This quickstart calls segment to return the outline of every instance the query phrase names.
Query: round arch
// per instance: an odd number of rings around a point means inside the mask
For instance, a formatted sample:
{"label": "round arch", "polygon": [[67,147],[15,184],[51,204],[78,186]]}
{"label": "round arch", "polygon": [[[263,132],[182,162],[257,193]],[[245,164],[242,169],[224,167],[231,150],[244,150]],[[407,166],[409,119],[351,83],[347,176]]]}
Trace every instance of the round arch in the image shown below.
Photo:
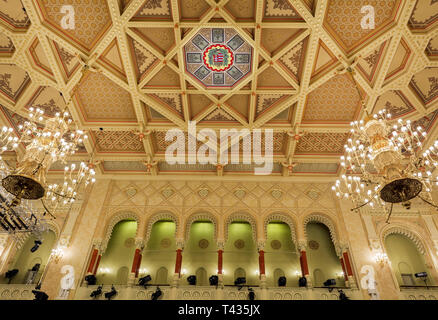
{"label": "round arch", "polygon": [[308,239],[306,227],[308,223],[313,222],[321,223],[325,225],[329,230],[331,239],[336,249],[337,247],[338,249],[338,238],[336,230],[335,225],[332,220],[332,219],[325,215],[320,213],[312,213],[304,219],[303,225],[304,227],[304,233],[306,240]]}
{"label": "round arch", "polygon": [[178,217],[173,213],[169,211],[162,211],[164,212],[159,212],[151,216],[147,222],[147,225],[146,232],[144,241],[146,245],[147,244],[150,238],[152,230],[153,225],[157,222],[161,220],[170,220],[174,222],[175,224],[175,235],[179,234],[180,225]]}
{"label": "round arch", "polygon": [[421,238],[418,234],[410,230],[408,230],[403,227],[399,226],[394,226],[394,225],[386,228],[382,231],[382,235],[381,237],[382,243],[384,246],[386,238],[386,237],[392,234],[399,234],[404,236],[411,240],[415,245],[420,253],[424,256],[426,252],[425,247]]}
{"label": "round arch", "polygon": [[190,232],[190,228],[193,223],[197,221],[203,220],[207,220],[213,223],[214,227],[214,238],[215,242],[217,239],[218,229],[218,225],[217,218],[212,214],[208,212],[199,212],[191,215],[186,219],[185,228],[185,241],[188,241]]}
{"label": "round arch", "polygon": [[140,220],[137,214],[131,211],[122,211],[115,214],[109,219],[109,223],[107,225],[105,235],[102,241],[101,248],[104,253],[107,246],[114,228],[117,223],[124,220],[134,220],[137,222],[137,226],[136,235],[137,237],[138,231],[138,226],[140,222]]}
{"label": "round arch", "polygon": [[228,239],[228,228],[231,223],[237,221],[243,221],[247,222],[251,225],[252,231],[252,237],[255,244],[257,245],[257,227],[256,220],[249,214],[245,212],[237,212],[239,213],[234,213],[228,216],[225,222],[224,229],[225,227],[224,233],[225,237],[224,238],[224,242],[226,243]]}
{"label": "round arch", "polygon": [[276,221],[280,221],[287,224],[289,226],[291,234],[291,240],[297,247],[296,232],[295,224],[292,218],[288,215],[283,213],[277,212],[268,215],[264,220],[264,236],[266,240],[267,238],[267,232],[268,224],[271,222]]}

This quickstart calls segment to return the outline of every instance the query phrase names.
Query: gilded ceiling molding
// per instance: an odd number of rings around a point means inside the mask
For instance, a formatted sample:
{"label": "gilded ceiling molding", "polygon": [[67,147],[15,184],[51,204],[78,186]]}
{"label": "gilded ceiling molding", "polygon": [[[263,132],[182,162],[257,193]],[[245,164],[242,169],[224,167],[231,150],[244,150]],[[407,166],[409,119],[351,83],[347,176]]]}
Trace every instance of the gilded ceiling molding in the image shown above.
{"label": "gilded ceiling molding", "polygon": [[321,223],[325,225],[329,230],[330,232],[330,236],[337,252],[338,254],[339,247],[339,243],[337,234],[335,224],[332,219],[321,213],[312,213],[304,219],[303,225],[304,227],[304,234],[306,239],[308,239],[306,227],[308,223],[313,222]]}
{"label": "gilded ceiling molding", "polygon": [[180,223],[178,218],[177,215],[172,212],[168,211],[163,211],[155,214],[151,216],[147,222],[147,226],[146,233],[144,240],[146,246],[150,238],[153,225],[157,222],[161,220],[170,220],[174,222],[175,224],[175,236],[179,234],[180,228]]}
{"label": "gilded ceiling molding", "polygon": [[267,228],[269,223],[275,221],[280,221],[285,223],[289,226],[291,234],[291,239],[295,246],[297,246],[296,230],[295,223],[293,219],[293,218],[286,214],[278,212],[276,212],[268,215],[264,220],[264,236],[266,240],[268,237],[267,232]]}
{"label": "gilded ceiling molding", "polygon": [[425,252],[425,247],[421,238],[416,232],[409,230],[404,226],[391,224],[387,227],[383,228],[382,232],[381,233],[381,239],[382,243],[385,247],[386,249],[385,243],[386,237],[392,234],[399,234],[404,236],[411,240],[416,246],[419,252],[423,255],[425,255],[426,251]]}
{"label": "gilded ceiling molding", "polygon": [[136,235],[134,236],[136,237],[138,233],[138,227],[140,223],[140,219],[137,214],[131,211],[123,211],[116,213],[110,220],[107,226],[105,235],[102,241],[101,248],[102,254],[104,253],[106,249],[114,228],[116,224],[124,220],[135,220],[137,223]]}
{"label": "gilded ceiling molding", "polygon": [[237,213],[233,213],[227,217],[224,227],[225,243],[227,242],[228,238],[228,230],[229,226],[232,222],[236,222],[241,221],[247,222],[251,225],[252,231],[252,235],[254,243],[257,244],[257,225],[256,221],[253,217],[253,216],[247,213],[243,212],[239,212]]}
{"label": "gilded ceiling molding", "polygon": [[214,224],[214,240],[216,243],[218,232],[218,227],[217,218],[212,214],[208,212],[199,212],[191,215],[186,219],[185,228],[185,241],[188,241],[190,234],[190,230],[191,226],[194,222],[207,220]]}

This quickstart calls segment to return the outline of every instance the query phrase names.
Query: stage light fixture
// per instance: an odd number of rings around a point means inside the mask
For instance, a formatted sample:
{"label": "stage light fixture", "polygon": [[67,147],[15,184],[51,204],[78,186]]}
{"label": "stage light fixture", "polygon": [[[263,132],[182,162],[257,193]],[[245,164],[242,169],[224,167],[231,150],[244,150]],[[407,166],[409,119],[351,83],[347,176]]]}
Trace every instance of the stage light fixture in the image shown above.
{"label": "stage light fixture", "polygon": [[249,293],[248,294],[248,299],[252,301],[255,300],[255,294],[252,288],[248,288]]}
{"label": "stage light fixture", "polygon": [[307,279],[304,277],[300,277],[298,283],[299,281],[299,287],[306,287],[307,283]]}
{"label": "stage light fixture", "polygon": [[209,279],[210,285],[215,286],[219,285],[218,284],[218,276],[216,275],[212,275]]}
{"label": "stage light fixture", "polygon": [[16,276],[19,271],[18,269],[14,269],[7,271],[5,274],[5,278],[8,279],[9,279],[8,284],[10,284],[10,283],[15,276]]}
{"label": "stage light fixture", "polygon": [[160,288],[158,286],[156,290],[153,294],[152,292],[151,299],[152,300],[158,300],[158,299],[162,294],[162,292]]}
{"label": "stage light fixture", "polygon": [[40,240],[35,240],[34,243],[34,245],[30,250],[32,253],[36,251],[37,249],[38,251],[38,249],[42,243],[42,241]]}
{"label": "stage light fixture", "polygon": [[143,286],[146,288],[147,287],[147,283],[152,280],[150,275],[147,275],[139,279],[138,285]]}
{"label": "stage light fixture", "polygon": [[104,295],[106,299],[110,300],[118,293],[113,285],[112,284],[111,290],[110,292],[106,292]]}
{"label": "stage light fixture", "polygon": [[279,277],[278,281],[278,285],[279,287],[283,287],[286,286],[287,280],[285,276],[280,276],[282,277]]}
{"label": "stage light fixture", "polygon": [[194,275],[189,275],[191,276],[187,277],[187,282],[188,280],[189,285],[196,285],[196,276]]}
{"label": "stage light fixture", "polygon": [[99,285],[97,289],[91,292],[93,293],[90,294],[90,298],[91,297],[95,299],[102,295],[102,287],[104,286],[100,285]]}
{"label": "stage light fixture", "polygon": [[95,275],[91,274],[92,275],[88,275],[85,277],[85,281],[87,282],[87,285],[95,285],[97,281],[97,279]]}

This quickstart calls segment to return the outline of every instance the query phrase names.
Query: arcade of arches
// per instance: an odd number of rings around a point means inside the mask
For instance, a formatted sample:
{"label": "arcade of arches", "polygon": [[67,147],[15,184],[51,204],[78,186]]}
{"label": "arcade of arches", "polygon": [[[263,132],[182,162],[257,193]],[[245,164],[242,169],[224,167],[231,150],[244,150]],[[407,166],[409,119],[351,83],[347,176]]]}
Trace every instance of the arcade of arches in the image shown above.
{"label": "arcade of arches", "polygon": [[[431,299],[438,297],[434,290],[438,283],[436,243],[433,238],[437,233],[435,216],[428,212],[395,212],[390,224],[385,223],[386,215],[365,211],[357,213],[350,212],[350,204],[335,200],[329,190],[330,184],[320,183],[185,181],[134,181],[104,180],[97,183],[81,204],[76,204],[65,218],[64,227],[54,224],[43,237],[43,245],[32,254],[29,250],[35,239],[31,237],[16,243],[10,238],[3,238],[1,257],[1,273],[17,268],[19,272],[10,283],[2,277],[1,292],[10,292],[2,297],[11,299],[13,290],[19,290],[20,294],[39,281],[51,298],[88,299],[91,291],[101,284],[107,289],[114,285],[118,291],[117,299],[145,299],[159,286],[163,292],[163,299],[246,299],[247,289],[238,290],[234,283],[237,278],[246,277],[245,285],[254,289],[258,299],[337,299],[336,291],[328,292],[324,283],[331,278],[335,280],[334,288],[341,289],[352,299]],[[60,296],[60,280],[64,275],[60,269],[65,265],[72,265],[75,273],[75,285],[66,296]],[[49,251],[64,242],[63,255],[56,262]],[[369,274],[364,268],[374,273],[375,290],[370,290],[366,285]],[[151,278],[148,288],[138,287],[138,279],[150,274]],[[88,286],[84,279],[90,273],[96,276],[97,284]],[[210,285],[209,278],[213,275],[218,275],[218,286]],[[426,283],[414,274],[427,271]],[[189,285],[187,277],[196,275],[196,285]],[[308,279],[305,287],[298,286],[301,277]],[[272,190],[281,191],[281,196],[275,199]],[[280,287],[278,280],[285,276],[286,284]],[[309,190],[319,195],[312,200],[309,196]],[[31,273],[35,263],[40,265],[36,273]],[[236,190],[245,191],[243,198]],[[387,259],[377,258],[386,253]]]}

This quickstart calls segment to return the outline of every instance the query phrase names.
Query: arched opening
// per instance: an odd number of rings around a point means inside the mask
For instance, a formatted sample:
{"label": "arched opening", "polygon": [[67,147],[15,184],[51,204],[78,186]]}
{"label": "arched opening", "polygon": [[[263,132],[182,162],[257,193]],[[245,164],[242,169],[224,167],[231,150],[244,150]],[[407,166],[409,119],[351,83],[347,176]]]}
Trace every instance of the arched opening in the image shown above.
{"label": "arched opening", "polygon": [[195,274],[196,276],[196,281],[197,279],[196,285],[201,286],[207,286],[208,284],[207,275],[207,271],[203,268],[202,267],[197,269]]}
{"label": "arched opening", "polygon": [[[206,278],[212,275],[216,274],[217,264],[217,253],[216,244],[214,241],[214,224],[209,221],[197,221],[192,223],[190,227],[189,238],[186,244],[183,252],[182,267],[186,277],[194,274],[202,268],[206,274]],[[197,285],[201,285],[201,280],[197,277]],[[185,280],[181,284],[188,284]],[[204,284],[208,286],[208,283]]]}
{"label": "arched opening", "polygon": [[341,264],[340,259],[337,255],[335,248],[330,235],[330,232],[326,225],[316,222],[310,222],[306,225],[307,241],[307,255],[310,274],[314,276],[314,287],[322,286],[322,283],[329,279],[335,279],[336,283],[336,286],[345,286],[345,281]]}
{"label": "arched opening", "polygon": [[246,278],[246,284],[253,285],[258,284],[259,280],[258,274],[259,270],[258,261],[258,254],[256,244],[254,243],[251,225],[247,222],[236,221],[229,224],[228,229],[228,238],[224,248],[223,258],[224,284],[233,285],[236,277],[232,270],[243,270]]}
{"label": "arched opening", "polygon": [[417,247],[412,240],[401,234],[389,234],[385,240],[385,246],[393,271],[395,274],[399,285],[404,286],[423,286],[426,284],[421,279],[415,277],[415,273],[426,272],[428,273],[427,285],[432,285],[432,278],[428,269],[425,264],[424,256],[418,251]]}
{"label": "arched opening", "polygon": [[108,243],[106,250],[102,256],[98,271],[96,275],[98,284],[117,284],[122,285],[127,283],[132,265],[135,251],[135,239],[137,228],[137,222],[134,220],[122,220],[115,225]]}
{"label": "arched opening", "polygon": [[267,239],[265,247],[265,261],[268,286],[278,286],[278,280],[279,276],[275,274],[275,270],[282,270],[283,274],[280,276],[285,276],[287,280],[286,286],[298,286],[298,281],[300,274],[300,266],[299,257],[296,251],[296,247],[291,238],[291,231],[289,225],[285,223],[272,221],[267,226]]}
{"label": "arched opening", "polygon": [[276,268],[273,273],[274,286],[279,286],[278,283],[278,279],[281,277],[285,277],[285,274],[283,270],[279,268]]}
{"label": "arched opening", "polygon": [[[15,277],[11,281],[12,284],[34,284],[38,283],[46,267],[54,245],[56,240],[56,236],[54,232],[49,230],[49,231],[44,232],[40,238],[36,238],[35,236],[30,236],[22,247],[17,251],[9,269],[9,270],[18,269],[19,271]],[[32,252],[30,250],[35,244],[35,240],[40,240],[43,242],[36,251]],[[8,279],[2,278],[2,283],[8,283]]]}
{"label": "arched opening", "polygon": [[242,277],[246,277],[246,273],[244,269],[239,267],[239,268],[236,269],[234,273],[234,281],[238,278]]}
{"label": "arched opening", "polygon": [[164,267],[160,267],[157,271],[156,274],[156,278],[154,283],[160,285],[169,283],[168,282],[168,269]]}
{"label": "arched opening", "polygon": [[[151,275],[152,279],[151,284],[160,284],[162,285],[169,284],[168,271],[173,272],[175,267],[176,255],[176,244],[175,237],[176,225],[174,221],[168,220],[161,220],[154,223],[152,227],[150,237],[143,252],[139,277],[147,275]],[[156,278],[152,277],[155,273]]]}

